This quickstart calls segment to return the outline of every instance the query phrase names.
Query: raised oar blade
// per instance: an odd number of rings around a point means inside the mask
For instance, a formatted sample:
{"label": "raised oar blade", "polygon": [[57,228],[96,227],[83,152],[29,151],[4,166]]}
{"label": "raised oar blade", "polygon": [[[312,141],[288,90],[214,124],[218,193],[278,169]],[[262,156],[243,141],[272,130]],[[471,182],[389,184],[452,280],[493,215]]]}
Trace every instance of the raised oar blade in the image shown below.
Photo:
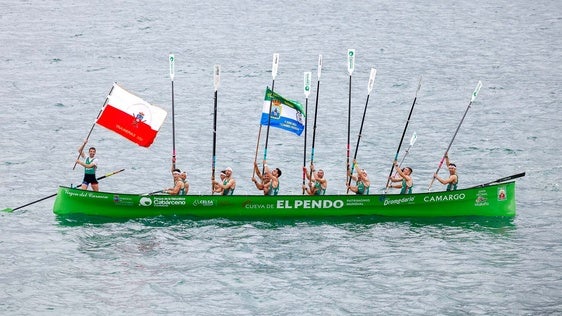
{"label": "raised oar blade", "polygon": [[321,54],[319,56],[318,62],[317,73],[318,81],[320,80],[322,67],[323,62],[323,58]]}
{"label": "raised oar blade", "polygon": [[471,98],[471,102],[473,102],[477,96],[482,86],[482,82],[480,81],[478,81],[477,85],[473,93]]}
{"label": "raised oar blade", "polygon": [[412,146],[413,146],[417,139],[417,135],[415,131],[414,131],[411,138],[409,143],[411,147]]}
{"label": "raised oar blade", "polygon": [[214,65],[214,90],[217,91],[219,87],[220,83],[220,65],[216,64],[218,65]]}
{"label": "raised oar blade", "polygon": [[416,132],[414,132],[410,140],[409,146],[408,147],[405,152],[404,156],[403,156],[399,165],[399,167],[401,166],[405,159],[411,148],[415,143],[417,139],[417,135]]}
{"label": "raised oar blade", "polygon": [[370,95],[374,85],[376,74],[376,69],[372,67],[368,84],[368,95]]}
{"label": "raised oar blade", "polygon": [[169,57],[169,72],[171,81],[174,81],[175,71],[175,58],[174,54],[170,54]]}
{"label": "raised oar blade", "polygon": [[348,49],[348,72],[350,76],[351,76],[354,70],[355,64],[355,49]]}
{"label": "raised oar blade", "polygon": [[[273,55],[272,68],[272,77],[274,81],[276,77],[277,76],[279,60],[279,55],[280,54],[276,53]],[[272,89],[273,91],[273,86]]]}
{"label": "raised oar blade", "polygon": [[306,98],[308,98],[310,94],[311,88],[311,72],[304,72],[304,93]]}

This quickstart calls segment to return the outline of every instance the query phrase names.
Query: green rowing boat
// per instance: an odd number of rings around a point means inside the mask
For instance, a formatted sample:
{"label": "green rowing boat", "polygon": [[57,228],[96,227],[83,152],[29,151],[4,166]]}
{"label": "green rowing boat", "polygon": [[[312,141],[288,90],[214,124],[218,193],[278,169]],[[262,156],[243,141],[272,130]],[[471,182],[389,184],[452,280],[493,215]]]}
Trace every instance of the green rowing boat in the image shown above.
{"label": "green rowing boat", "polygon": [[454,191],[419,193],[404,195],[389,194],[385,195],[327,195],[323,196],[289,195],[270,196],[256,195],[223,196],[215,195],[188,195],[182,196],[130,194],[87,191],[60,186],[52,211],[59,216],[72,215],[82,215],[121,218],[137,218],[161,216],[180,216],[204,218],[316,218],[350,216],[425,217],[483,216],[506,217],[515,217],[515,181],[502,183],[486,185]]}

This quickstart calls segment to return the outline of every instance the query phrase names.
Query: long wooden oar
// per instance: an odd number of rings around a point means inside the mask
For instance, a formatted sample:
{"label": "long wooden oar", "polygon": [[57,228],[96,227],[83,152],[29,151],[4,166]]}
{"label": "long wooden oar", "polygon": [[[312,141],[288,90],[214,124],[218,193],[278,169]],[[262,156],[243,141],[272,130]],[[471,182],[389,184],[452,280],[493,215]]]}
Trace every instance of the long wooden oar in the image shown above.
{"label": "long wooden oar", "polygon": [[[422,78],[420,77],[417,89],[415,95],[415,97],[411,106],[409,114],[402,134],[397,150],[395,156],[394,161],[398,160],[398,157],[403,140],[410,121],[411,116],[417,99],[417,96],[421,86],[421,82]],[[390,182],[390,178],[394,169],[394,163],[393,163],[390,170],[388,180],[387,178],[386,188],[388,188]]]}
{"label": "long wooden oar", "polygon": [[[18,207],[11,209],[13,208],[6,208],[1,211],[8,212],[12,212],[14,211],[28,206],[39,202],[44,200],[48,199],[57,195],[57,193],[53,193],[55,194],[50,195],[34,201]],[[122,170],[115,171],[104,175],[97,178],[97,180],[101,180],[108,177],[121,172],[125,170],[126,169],[120,169]]]}
{"label": "long wooden oar", "polygon": [[172,122],[172,170],[176,168],[176,157],[175,136],[175,126],[174,93],[174,87],[175,65],[175,58],[174,54],[170,54],[169,57],[169,71],[171,82],[171,88]]}
{"label": "long wooden oar", "polygon": [[[268,122],[266,132],[266,137],[264,151],[264,159],[262,160],[266,161],[267,159],[267,153],[269,136],[271,117],[271,112],[272,108],[273,98],[270,98],[269,110],[268,115]],[[274,89],[275,79],[277,74],[279,61],[279,55],[280,54],[276,53],[273,55],[272,66],[272,86],[271,90],[273,95]],[[263,174],[265,167],[266,166],[262,166],[262,174]],[[260,126],[260,133],[261,131],[261,124]]]}
{"label": "long wooden oar", "polygon": [[310,94],[311,80],[311,72],[304,72],[304,82],[305,106],[305,116],[304,137],[303,160],[303,166],[302,183],[303,187],[302,192],[303,196],[305,194],[305,190],[304,186],[306,182],[306,153],[307,143],[308,109],[308,99]]}
{"label": "long wooden oar", "polygon": [[317,77],[317,85],[316,94],[314,118],[313,129],[312,143],[311,152],[311,159],[310,163],[311,165],[310,174],[310,178],[312,178],[312,166],[314,162],[315,146],[316,131],[318,106],[319,94],[320,81],[322,66],[322,56],[320,53],[318,61]]}
{"label": "long wooden oar", "polygon": [[78,156],[74,164],[73,169],[74,171],[77,164],[77,160],[80,159],[81,155],[81,151],[82,152],[87,141],[88,141],[91,134],[104,108],[107,103],[109,96],[110,96],[114,86],[113,84],[112,87],[102,106],[102,108],[99,112],[87,135],[84,142],[80,148]]}
{"label": "long wooden oar", "polygon": [[[453,142],[465,118],[467,113],[476,97],[481,89],[482,85],[481,81],[478,81],[477,85],[471,96],[471,99],[466,109],[458,126],[457,127],[452,139],[451,140],[442,158],[441,159],[437,169],[435,173],[436,174],[438,173],[442,166],[446,156],[447,156]],[[431,181],[428,187],[428,191],[430,190],[433,183],[435,179],[435,175]]]}
{"label": "long wooden oar", "polygon": [[348,49],[347,57],[348,63],[349,82],[348,103],[348,109],[347,132],[347,136],[346,159],[346,178],[350,183],[352,177],[347,175],[347,171],[350,170],[350,141],[351,119],[351,90],[352,74],[354,70],[355,62],[355,49]]}
{"label": "long wooden oar", "polygon": [[475,186],[468,188],[477,188],[487,186],[491,184],[498,183],[499,183],[512,180],[518,178],[525,176],[526,172],[521,172],[523,173],[520,173],[505,177],[489,182]]}
{"label": "long wooden oar", "polygon": [[[360,127],[358,137],[353,159],[354,162],[356,161],[359,145],[362,134],[362,131],[365,119],[368,104],[370,95],[373,88],[374,83],[376,75],[376,70],[375,68],[371,68],[370,78],[368,84],[368,92],[364,109]],[[352,177],[350,176],[353,174],[353,170],[355,165],[355,163],[351,166],[351,168],[350,175],[348,179],[348,183],[346,184],[350,185]],[[347,191],[348,193],[349,191],[349,187]]]}
{"label": "long wooden oar", "polygon": [[216,157],[216,146],[217,124],[217,113],[218,93],[218,89],[220,82],[220,65],[214,65],[214,105],[213,128],[213,139],[212,160],[211,191],[214,195],[214,187],[213,182],[215,179]]}

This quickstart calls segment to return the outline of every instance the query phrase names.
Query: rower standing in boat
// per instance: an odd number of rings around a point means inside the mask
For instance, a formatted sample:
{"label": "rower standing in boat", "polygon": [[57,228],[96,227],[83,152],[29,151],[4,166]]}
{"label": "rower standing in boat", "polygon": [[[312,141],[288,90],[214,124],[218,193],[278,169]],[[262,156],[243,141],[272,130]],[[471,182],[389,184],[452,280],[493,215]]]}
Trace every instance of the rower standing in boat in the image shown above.
{"label": "rower standing in boat", "polygon": [[254,170],[257,176],[261,179],[261,184],[252,176],[252,180],[258,189],[263,191],[265,195],[278,195],[280,183],[279,185],[279,178],[282,173],[278,167],[270,171],[269,167],[264,159],[264,174],[262,175],[256,162],[254,162]]}
{"label": "rower standing in boat", "polygon": [[223,174],[225,175],[224,179],[221,178],[222,182],[217,181],[213,179],[213,184],[221,188],[222,195],[233,195],[236,186],[236,182],[234,178],[232,176],[232,168],[228,167],[223,171],[222,170],[221,175]]}
{"label": "rower standing in boat", "polygon": [[80,189],[87,190],[88,186],[91,185],[93,191],[99,191],[99,187],[95,172],[98,166],[98,160],[95,156],[97,150],[93,147],[89,147],[89,155],[87,158],[83,150],[88,140],[85,140],[78,150],[79,153],[82,158],[85,158],[85,161],[83,162],[79,159],[76,160],[76,162],[85,168],[84,178],[82,184],[80,185]]}
{"label": "rower standing in boat", "polygon": [[434,178],[438,180],[443,185],[447,184],[447,186],[446,191],[450,191],[457,190],[458,180],[458,176],[456,170],[456,164],[450,162],[448,155],[445,155],[446,164],[448,168],[449,172],[449,177],[446,179],[442,178],[437,175],[437,173],[434,173]]}
{"label": "rower standing in boat", "polygon": [[350,185],[346,183],[347,188],[358,195],[368,195],[370,187],[370,181],[367,173],[365,169],[360,169],[356,161],[353,161],[354,166],[354,170],[357,170],[357,175],[352,175],[350,170],[348,168],[348,176],[353,180],[357,182],[355,186]]}
{"label": "rower standing in boat", "polygon": [[173,177],[174,181],[174,187],[165,189],[163,191],[164,193],[172,195],[184,195],[186,194],[185,189],[185,184],[184,182],[181,178],[181,170],[179,169],[173,169],[172,172]]}
{"label": "rower standing in boat", "polygon": [[389,177],[391,182],[401,182],[401,185],[396,185],[392,184],[388,187],[393,188],[401,188],[400,194],[412,194],[413,180],[411,176],[413,171],[411,167],[406,167],[401,170],[396,159],[394,165],[399,176],[395,177]]}
{"label": "rower standing in boat", "polygon": [[327,187],[327,181],[324,177],[324,170],[320,169],[316,171],[314,166],[315,165],[311,164],[311,173],[309,173],[307,168],[303,166],[303,172],[305,173],[306,177],[309,181],[308,183],[308,187],[305,185],[303,185],[303,189],[310,195],[325,195]]}

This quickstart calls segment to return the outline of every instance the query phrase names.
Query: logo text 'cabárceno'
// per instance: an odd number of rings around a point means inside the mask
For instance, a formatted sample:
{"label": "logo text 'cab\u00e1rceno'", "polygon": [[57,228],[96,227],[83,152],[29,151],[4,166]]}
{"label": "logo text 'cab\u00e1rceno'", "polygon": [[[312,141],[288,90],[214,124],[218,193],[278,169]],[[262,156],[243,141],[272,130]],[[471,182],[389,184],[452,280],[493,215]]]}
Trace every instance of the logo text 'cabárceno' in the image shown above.
{"label": "logo text 'cab\u00e1rceno'", "polygon": [[310,209],[311,208],[322,208],[324,209],[329,208],[341,208],[344,206],[344,202],[341,200],[296,200],[292,201],[288,200],[277,200],[277,208],[285,209],[296,208]]}
{"label": "logo text 'cab\u00e1rceno'", "polygon": [[153,202],[155,207],[164,207],[182,205],[186,205],[185,199],[181,198],[169,197],[155,197]]}

